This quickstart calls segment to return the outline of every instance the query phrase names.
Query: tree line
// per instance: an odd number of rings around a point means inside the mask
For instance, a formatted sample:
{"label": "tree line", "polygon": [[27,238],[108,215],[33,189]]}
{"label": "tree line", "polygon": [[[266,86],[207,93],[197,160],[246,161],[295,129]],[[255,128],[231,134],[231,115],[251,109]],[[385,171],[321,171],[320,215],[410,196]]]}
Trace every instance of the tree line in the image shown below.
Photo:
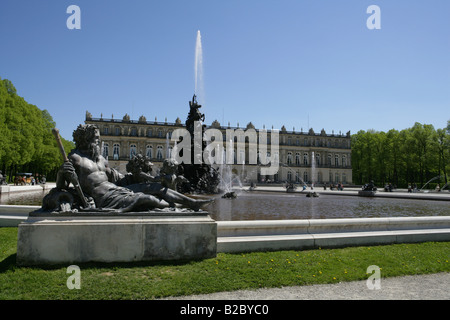
{"label": "tree line", "polygon": [[[17,173],[31,173],[34,175],[44,175],[51,180],[55,179],[56,173],[62,162],[62,158],[54,137],[51,131],[56,125],[51,116],[47,110],[40,110],[37,106],[30,104],[23,98],[18,95],[16,89],[10,80],[0,78],[0,170],[2,170],[3,174],[8,176],[8,182],[12,182]],[[67,152],[74,148],[74,143],[61,138],[64,147]]]}
{"label": "tree line", "polygon": [[364,184],[373,180],[377,186],[382,187],[389,183],[401,188],[416,184],[419,189],[432,179],[428,186],[434,187],[439,182],[441,189],[448,181],[448,174],[450,170],[450,119],[446,128],[435,129],[433,125],[423,124],[416,122],[413,127],[399,131],[394,129],[384,132],[372,130],[360,131],[352,136],[352,158],[353,184]]}

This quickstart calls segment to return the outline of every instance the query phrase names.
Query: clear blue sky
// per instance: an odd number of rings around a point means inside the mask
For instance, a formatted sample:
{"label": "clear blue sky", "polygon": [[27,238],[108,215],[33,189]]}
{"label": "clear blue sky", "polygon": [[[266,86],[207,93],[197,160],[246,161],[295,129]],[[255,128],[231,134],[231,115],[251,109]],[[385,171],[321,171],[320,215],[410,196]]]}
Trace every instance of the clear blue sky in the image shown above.
{"label": "clear blue sky", "polygon": [[[450,117],[450,0],[381,1],[347,0],[304,1],[300,0],[152,0],[108,1],[104,0],[2,1],[0,8],[1,49],[0,54],[0,78],[11,80],[20,94],[29,102],[49,111],[65,139],[70,139],[77,125],[84,122],[86,109],[95,117],[120,118],[127,112],[134,120],[143,114],[147,119],[174,122],[178,116],[184,122],[188,112],[188,103],[194,92],[194,69],[196,33],[199,29],[202,35],[205,96],[202,110],[206,115],[207,125],[216,119],[223,124],[244,126],[251,121],[258,128],[280,128],[284,124],[288,130],[307,130],[308,125],[318,132],[323,128],[329,133],[343,131],[405,129],[417,122],[432,124],[437,128],[444,128]],[[67,7],[73,4],[81,8],[81,30],[70,30],[66,27]],[[368,6],[374,4],[381,8],[381,30],[369,30],[366,25]]]}

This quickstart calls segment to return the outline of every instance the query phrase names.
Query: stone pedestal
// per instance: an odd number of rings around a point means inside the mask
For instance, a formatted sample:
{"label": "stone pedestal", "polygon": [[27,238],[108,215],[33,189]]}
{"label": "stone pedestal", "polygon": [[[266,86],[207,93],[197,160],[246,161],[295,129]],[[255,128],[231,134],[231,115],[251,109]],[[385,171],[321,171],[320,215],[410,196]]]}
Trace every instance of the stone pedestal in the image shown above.
{"label": "stone pedestal", "polygon": [[10,187],[6,185],[0,185],[0,195],[3,194],[9,194],[10,190]]}
{"label": "stone pedestal", "polygon": [[206,214],[192,215],[164,215],[160,212],[143,214],[141,213],[114,215],[105,214],[101,215],[69,216],[31,216],[18,226],[18,236],[17,261],[18,265],[72,264],[87,262],[124,262],[202,259],[216,256],[217,240],[217,223]]}

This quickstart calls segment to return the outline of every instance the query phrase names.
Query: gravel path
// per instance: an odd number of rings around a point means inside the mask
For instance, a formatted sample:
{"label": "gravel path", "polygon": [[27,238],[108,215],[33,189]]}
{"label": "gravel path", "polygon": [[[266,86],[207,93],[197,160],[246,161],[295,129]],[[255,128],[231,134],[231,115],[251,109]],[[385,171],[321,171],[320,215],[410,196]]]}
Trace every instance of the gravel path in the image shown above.
{"label": "gravel path", "polygon": [[169,298],[168,300],[450,300],[450,273],[439,273],[437,274],[384,278],[380,279],[380,289],[368,290],[367,281],[344,282],[336,284],[287,287],[270,289],[242,290],[209,294],[178,297]]}

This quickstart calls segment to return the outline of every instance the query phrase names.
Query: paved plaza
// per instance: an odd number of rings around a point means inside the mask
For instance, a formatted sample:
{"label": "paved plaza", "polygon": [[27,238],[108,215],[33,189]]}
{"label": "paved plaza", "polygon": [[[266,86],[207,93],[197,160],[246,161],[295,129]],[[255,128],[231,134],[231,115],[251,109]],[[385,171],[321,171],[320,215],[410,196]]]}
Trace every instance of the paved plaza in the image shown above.
{"label": "paved plaza", "polygon": [[408,276],[389,278],[382,278],[380,281],[380,289],[369,289],[367,285],[367,281],[344,282],[336,284],[331,284],[287,287],[267,289],[247,290],[240,290],[236,291],[168,298],[167,300],[450,300],[450,273],[439,273],[437,274]]}

